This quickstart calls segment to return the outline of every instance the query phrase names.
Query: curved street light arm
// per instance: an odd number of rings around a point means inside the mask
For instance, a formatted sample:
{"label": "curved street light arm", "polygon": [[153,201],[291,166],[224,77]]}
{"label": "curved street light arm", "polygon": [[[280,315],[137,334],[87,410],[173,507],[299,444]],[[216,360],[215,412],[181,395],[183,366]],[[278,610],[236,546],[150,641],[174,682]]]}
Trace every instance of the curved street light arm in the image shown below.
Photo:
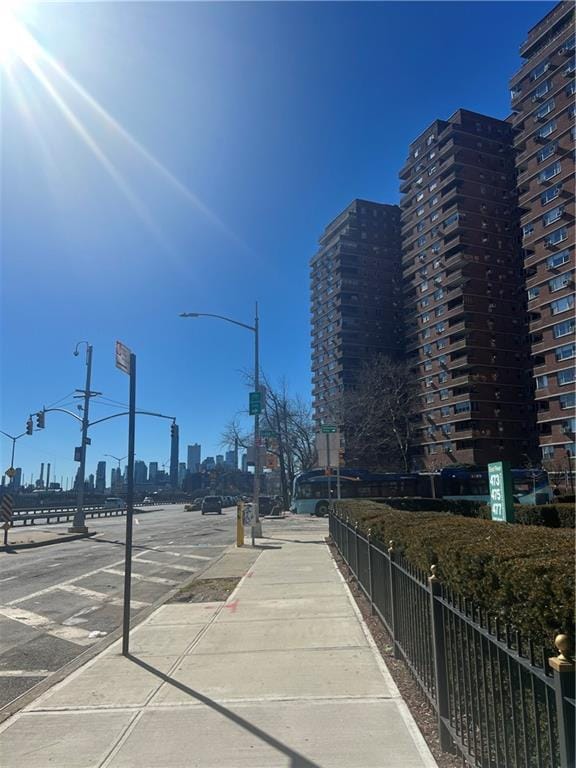
{"label": "curved street light arm", "polygon": [[[147,415],[166,419],[171,420],[175,422],[175,417],[169,416],[163,414],[152,412],[138,410],[134,413],[141,415]],[[121,412],[97,420],[92,422],[88,426],[90,427],[108,420],[122,416],[129,415],[129,412]]]}
{"label": "curved street light arm", "polygon": [[231,323],[247,329],[253,332],[256,332],[256,327],[241,322],[228,317],[216,314],[206,313],[180,313],[179,317],[210,317],[224,320]]}
{"label": "curved street light arm", "polygon": [[4,435],[10,439],[14,441],[27,434],[26,432],[19,434],[21,435],[14,436],[7,433],[1,430],[0,429],[0,433]]}
{"label": "curved street light arm", "polygon": [[83,419],[76,414],[68,410],[60,408],[49,408],[47,409],[43,409],[44,414],[45,413],[50,412],[56,412],[54,411],[65,413],[71,416],[82,423]]}

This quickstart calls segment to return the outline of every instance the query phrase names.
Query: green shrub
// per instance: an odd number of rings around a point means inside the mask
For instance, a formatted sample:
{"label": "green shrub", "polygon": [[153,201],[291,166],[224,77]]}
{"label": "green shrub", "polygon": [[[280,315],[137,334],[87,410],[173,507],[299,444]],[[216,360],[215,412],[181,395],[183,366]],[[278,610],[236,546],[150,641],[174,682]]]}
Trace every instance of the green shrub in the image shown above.
{"label": "green shrub", "polygon": [[479,509],[483,506],[481,502],[464,499],[452,500],[451,499],[414,497],[408,498],[400,497],[402,498],[393,498],[379,499],[377,503],[383,503],[393,508],[407,511],[442,512],[474,517],[478,515]]}
{"label": "green shrub", "polygon": [[427,572],[432,564],[437,564],[443,582],[463,597],[469,598],[492,616],[508,622],[540,644],[549,646],[556,632],[560,630],[573,634],[574,624],[574,556],[573,535],[572,531],[525,525],[513,525],[481,519],[473,519],[448,514],[400,511],[367,501],[342,501],[337,503],[338,514],[351,519],[365,532],[370,527],[372,536],[386,546],[393,539],[397,548],[411,564]]}
{"label": "green shrub", "polygon": [[554,500],[555,503],[565,504],[569,504],[574,505],[576,498],[574,494],[566,494],[557,496]]}

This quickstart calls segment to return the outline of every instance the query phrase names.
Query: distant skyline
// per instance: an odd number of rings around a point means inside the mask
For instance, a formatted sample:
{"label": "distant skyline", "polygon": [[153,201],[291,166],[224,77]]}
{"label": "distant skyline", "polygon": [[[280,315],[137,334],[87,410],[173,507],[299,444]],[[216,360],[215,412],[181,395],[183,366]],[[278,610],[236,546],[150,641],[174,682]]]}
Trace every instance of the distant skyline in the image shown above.
{"label": "distant skyline", "polygon": [[[410,142],[435,118],[448,118],[459,106],[505,119],[510,111],[508,79],[519,67],[518,49],[529,28],[555,5],[541,2],[309,3],[46,3],[31,7],[26,18],[36,38],[53,59],[33,59],[32,70],[14,59],[2,74],[1,196],[1,429],[16,435],[24,431],[27,414],[50,404],[76,411],[75,389],[84,387],[84,353],[71,355],[78,340],[94,344],[93,389],[104,393],[90,405],[93,419],[121,410],[128,397],[128,378],[114,367],[114,342],[119,338],[138,355],[138,407],[178,417],[181,461],[189,444],[202,443],[203,456],[226,453],[219,439],[226,422],[247,407],[248,391],[241,372],[253,367],[252,333],[213,319],[179,319],[181,311],[214,312],[252,324],[256,298],[260,305],[263,369],[273,382],[285,378],[293,392],[310,399],[309,296],[308,262],[324,226],[355,197],[396,204],[399,199],[398,173]],[[74,446],[79,444],[79,425],[65,414],[47,414],[45,430],[18,441],[15,465],[29,469],[51,461],[58,476],[75,476]],[[137,419],[136,458],[163,464],[170,452],[169,422],[141,416]],[[87,461],[90,473],[107,453],[124,456],[127,442],[125,418],[93,427]],[[9,465],[11,443],[1,435],[2,471]]]}

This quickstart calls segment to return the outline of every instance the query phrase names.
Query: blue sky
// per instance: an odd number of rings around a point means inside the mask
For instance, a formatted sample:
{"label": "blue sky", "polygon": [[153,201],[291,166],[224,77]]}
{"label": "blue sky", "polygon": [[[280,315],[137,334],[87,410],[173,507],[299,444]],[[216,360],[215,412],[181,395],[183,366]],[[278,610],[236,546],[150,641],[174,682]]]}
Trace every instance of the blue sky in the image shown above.
{"label": "blue sky", "polygon": [[[247,391],[240,372],[252,365],[252,334],[217,320],[181,320],[180,311],[214,312],[252,323],[254,299],[260,302],[263,368],[273,381],[285,377],[294,392],[310,397],[308,263],[324,225],[356,196],[395,204],[399,200],[397,175],[410,142],[435,118],[448,118],[459,106],[503,118],[509,114],[508,79],[519,67],[518,47],[528,31],[554,4],[537,2],[231,3],[98,3],[33,5],[25,18],[51,59],[33,63],[32,70],[14,58],[2,75],[2,134],[1,429],[14,434],[23,431],[28,413],[59,400],[76,405],[67,395],[84,383],[83,356],[72,357],[75,342],[86,339],[94,345],[93,388],[117,402],[127,402],[128,378],[114,367],[114,341],[119,338],[138,355],[138,406],[176,416],[181,426],[181,459],[187,443],[201,442],[204,456],[223,451],[218,443],[224,423],[247,406]],[[73,449],[80,439],[76,422],[62,414],[48,414],[45,430],[19,441],[15,464],[38,476],[40,461],[52,461],[58,478],[74,474]],[[169,454],[169,423],[142,417],[137,422],[137,459],[166,461]],[[105,453],[125,455],[127,438],[124,418],[93,429],[87,464],[90,472]],[[93,400],[92,418],[115,412]],[[2,470],[9,464],[9,441],[2,437]]]}

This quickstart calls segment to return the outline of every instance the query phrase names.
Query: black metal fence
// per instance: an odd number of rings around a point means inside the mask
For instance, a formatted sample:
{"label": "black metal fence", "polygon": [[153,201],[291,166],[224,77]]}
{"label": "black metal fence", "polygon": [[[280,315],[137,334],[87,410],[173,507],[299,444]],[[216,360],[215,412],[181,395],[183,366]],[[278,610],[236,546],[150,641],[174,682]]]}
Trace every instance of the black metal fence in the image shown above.
{"label": "black metal fence", "polygon": [[403,660],[422,691],[436,712],[442,749],[459,753],[468,764],[477,768],[575,768],[575,735],[574,664],[568,655],[568,637],[556,638],[559,656],[551,658],[508,626],[492,619],[470,602],[454,594],[440,582],[433,565],[431,576],[407,562],[395,549],[393,541],[389,547],[358,531],[349,521],[331,513],[329,523],[332,540],[390,635],[396,658]]}

